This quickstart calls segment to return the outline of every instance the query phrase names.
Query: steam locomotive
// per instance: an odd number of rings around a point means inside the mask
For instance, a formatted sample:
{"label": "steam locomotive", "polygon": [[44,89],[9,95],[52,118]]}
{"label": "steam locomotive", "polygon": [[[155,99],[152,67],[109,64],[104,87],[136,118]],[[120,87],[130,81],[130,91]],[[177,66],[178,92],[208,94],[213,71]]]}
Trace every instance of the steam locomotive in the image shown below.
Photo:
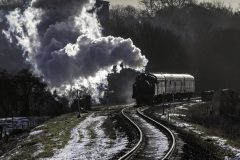
{"label": "steam locomotive", "polygon": [[168,101],[177,100],[181,100],[185,98],[186,98],[190,99],[195,91],[195,79],[192,75],[186,74],[175,74],[155,73],[142,73],[136,77],[136,81],[133,85],[133,93],[132,97],[136,100],[137,105],[140,106],[144,104],[154,104]]}

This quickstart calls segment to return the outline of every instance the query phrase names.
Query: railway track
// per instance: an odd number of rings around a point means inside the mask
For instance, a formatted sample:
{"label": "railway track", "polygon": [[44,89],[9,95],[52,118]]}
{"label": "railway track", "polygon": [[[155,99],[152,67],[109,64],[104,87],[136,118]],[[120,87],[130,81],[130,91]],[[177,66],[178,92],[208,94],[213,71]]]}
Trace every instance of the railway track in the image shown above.
{"label": "railway track", "polygon": [[168,128],[156,121],[152,119],[144,114],[138,109],[138,110],[132,107],[128,107],[126,108],[125,108],[121,111],[123,116],[127,119],[138,132],[138,141],[136,145],[132,148],[126,154],[119,158],[119,160],[131,159],[135,159],[139,160],[144,159],[160,159],[165,160],[170,158],[175,148],[175,138],[173,134]]}

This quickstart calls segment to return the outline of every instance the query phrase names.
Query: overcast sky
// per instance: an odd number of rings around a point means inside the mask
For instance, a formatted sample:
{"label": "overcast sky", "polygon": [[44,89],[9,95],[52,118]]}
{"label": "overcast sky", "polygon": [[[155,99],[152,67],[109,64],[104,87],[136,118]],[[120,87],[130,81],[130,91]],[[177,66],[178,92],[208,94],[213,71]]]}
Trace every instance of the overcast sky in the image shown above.
{"label": "overcast sky", "polygon": [[[141,0],[109,0],[111,3],[111,5],[119,4],[128,5],[139,6],[139,1]],[[240,0],[219,0],[225,3],[226,5],[230,5],[234,8],[238,8],[240,3]],[[211,1],[209,2],[213,1],[217,1],[215,0],[197,0],[200,1]]]}

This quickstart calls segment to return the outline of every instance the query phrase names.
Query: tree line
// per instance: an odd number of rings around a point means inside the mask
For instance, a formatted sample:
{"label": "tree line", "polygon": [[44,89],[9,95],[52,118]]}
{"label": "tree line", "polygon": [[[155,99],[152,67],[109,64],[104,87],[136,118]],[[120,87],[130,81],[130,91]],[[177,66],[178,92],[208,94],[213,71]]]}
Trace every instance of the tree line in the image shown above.
{"label": "tree line", "polygon": [[34,75],[31,71],[27,70],[23,70],[18,73],[14,75],[10,74],[5,71],[0,71],[0,117],[23,116],[55,116],[69,111],[68,104],[68,99],[63,96],[59,96],[56,91],[51,92],[46,83],[41,78]]}

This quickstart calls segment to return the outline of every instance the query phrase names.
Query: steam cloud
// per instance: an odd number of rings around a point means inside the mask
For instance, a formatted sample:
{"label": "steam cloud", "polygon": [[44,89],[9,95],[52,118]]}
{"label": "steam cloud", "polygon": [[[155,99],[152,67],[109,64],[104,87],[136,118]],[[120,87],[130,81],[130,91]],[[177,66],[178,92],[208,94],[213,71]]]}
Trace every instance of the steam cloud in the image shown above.
{"label": "steam cloud", "polygon": [[93,0],[53,0],[49,1],[45,0],[33,0],[23,9],[18,8],[10,12],[6,17],[9,27],[8,29],[3,31],[4,34],[11,43],[16,44],[22,49],[27,61],[31,63],[35,72],[36,73],[43,76],[52,88],[66,89],[72,85],[76,87],[84,86],[88,88],[92,91],[93,96],[98,97],[100,93],[97,92],[97,87],[99,83],[106,83],[106,76],[111,70],[113,66],[123,62],[125,66],[139,71],[144,70],[147,63],[147,59],[141,53],[140,49],[137,48],[130,39],[117,38],[111,36],[103,37],[101,32],[102,30],[95,13],[89,13],[88,10],[94,7],[95,1]]}

